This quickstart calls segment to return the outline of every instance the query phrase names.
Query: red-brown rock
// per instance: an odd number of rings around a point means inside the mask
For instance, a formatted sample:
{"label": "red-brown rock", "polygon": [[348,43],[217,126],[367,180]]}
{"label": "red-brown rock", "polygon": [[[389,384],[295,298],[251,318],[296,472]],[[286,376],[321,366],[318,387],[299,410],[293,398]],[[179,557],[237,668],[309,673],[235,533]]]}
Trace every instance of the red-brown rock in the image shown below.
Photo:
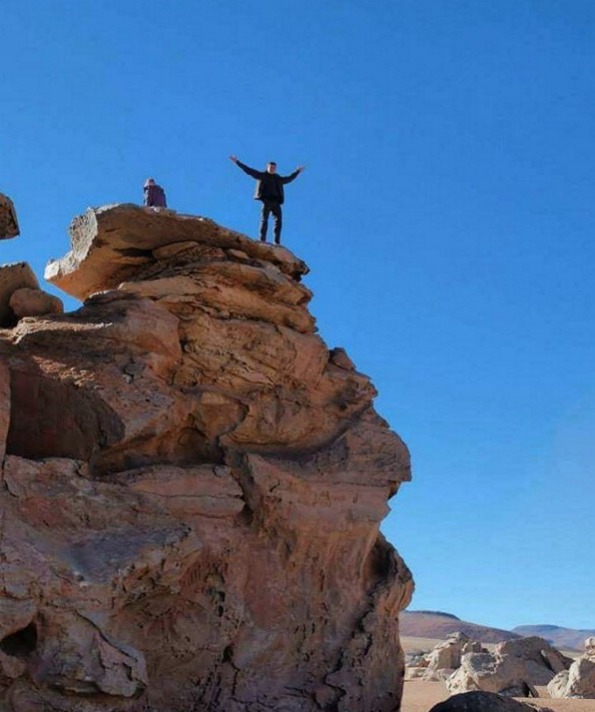
{"label": "red-brown rock", "polygon": [[90,212],[73,222],[73,251],[48,267],[47,277],[86,302],[76,313],[25,319],[9,331],[0,331],[0,446],[6,442],[0,496],[3,562],[0,571],[0,703],[17,712],[55,709],[67,712],[195,712],[333,711],[394,712],[400,705],[404,661],[398,638],[398,614],[409,602],[413,584],[407,567],[378,531],[389,499],[409,477],[408,449],[373,410],[374,387],[342,350],[328,351],[306,307],[312,294],[298,281],[308,268],[287,250],[264,245],[203,219],[123,205]]}

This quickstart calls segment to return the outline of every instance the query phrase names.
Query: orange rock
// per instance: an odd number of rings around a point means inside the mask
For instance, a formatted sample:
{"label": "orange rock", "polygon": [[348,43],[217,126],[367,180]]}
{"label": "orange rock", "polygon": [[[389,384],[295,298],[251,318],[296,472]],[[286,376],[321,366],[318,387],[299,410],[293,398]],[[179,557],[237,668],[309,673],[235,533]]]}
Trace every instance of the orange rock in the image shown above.
{"label": "orange rock", "polygon": [[400,703],[404,665],[398,638],[398,614],[408,603],[413,586],[408,568],[378,530],[389,499],[410,476],[408,449],[372,408],[376,390],[341,349],[328,350],[306,308],[312,293],[298,281],[309,269],[286,249],[256,242],[204,219],[124,205],[92,210],[72,223],[73,252],[48,266],[48,279],[86,302],[70,314],[27,318],[0,335],[0,443],[7,442],[0,502],[3,526],[0,623],[0,664],[0,694],[14,706],[82,712],[125,710],[241,712],[252,710],[393,712]]}

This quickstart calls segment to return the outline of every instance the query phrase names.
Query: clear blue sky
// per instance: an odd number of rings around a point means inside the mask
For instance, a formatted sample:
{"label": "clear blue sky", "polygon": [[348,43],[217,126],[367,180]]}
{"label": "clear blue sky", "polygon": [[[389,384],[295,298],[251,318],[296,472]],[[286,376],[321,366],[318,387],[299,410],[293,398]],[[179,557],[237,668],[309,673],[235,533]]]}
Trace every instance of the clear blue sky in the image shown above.
{"label": "clear blue sky", "polygon": [[304,162],[308,170],[287,189],[284,242],[312,267],[306,283],[317,293],[312,306],[327,344],[345,346],[360,370],[370,375],[381,393],[376,406],[411,447],[415,480],[400,491],[383,529],[411,566],[418,584],[413,607],[446,610],[470,620],[506,627],[540,622],[594,628],[595,362],[595,211],[593,169],[595,162],[595,2],[578,0],[258,0],[177,1],[3,0],[1,46],[0,189],[15,199],[23,237],[0,245],[2,262],[28,260],[41,278],[46,261],[67,252],[66,226],[89,205],[140,201],[142,181],[150,174],[165,186],[172,208],[203,215],[254,236],[259,206],[251,200],[252,182],[226,159],[231,152],[255,167],[276,159],[283,174]]}

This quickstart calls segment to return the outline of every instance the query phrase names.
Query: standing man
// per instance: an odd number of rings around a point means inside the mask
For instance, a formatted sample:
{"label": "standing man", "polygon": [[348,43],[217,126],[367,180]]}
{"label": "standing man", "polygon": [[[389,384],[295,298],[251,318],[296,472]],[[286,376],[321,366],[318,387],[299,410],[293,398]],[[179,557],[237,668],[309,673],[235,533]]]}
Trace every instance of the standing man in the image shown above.
{"label": "standing man", "polygon": [[262,202],[261,217],[259,235],[261,241],[266,242],[269,213],[274,215],[274,238],[275,244],[280,245],[280,240],[282,225],[282,211],[281,206],[284,201],[284,185],[292,181],[305,169],[300,165],[294,172],[287,176],[281,176],[276,173],[277,166],[275,162],[269,162],[266,167],[266,171],[258,171],[240,162],[235,155],[231,155],[230,160],[240,167],[244,172],[257,180],[254,199]]}
{"label": "standing man", "polygon": [[160,186],[158,186],[153,178],[149,178],[145,181],[144,188],[144,205],[150,207],[167,208],[165,190]]}

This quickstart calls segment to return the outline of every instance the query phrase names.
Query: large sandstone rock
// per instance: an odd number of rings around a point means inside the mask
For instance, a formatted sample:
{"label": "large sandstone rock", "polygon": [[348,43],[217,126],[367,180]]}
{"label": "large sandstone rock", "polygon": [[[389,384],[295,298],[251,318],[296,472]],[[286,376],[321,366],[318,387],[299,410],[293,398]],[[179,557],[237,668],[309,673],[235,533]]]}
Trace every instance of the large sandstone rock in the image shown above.
{"label": "large sandstone rock", "polygon": [[12,200],[7,196],[0,193],[0,239],[8,239],[16,237],[19,235],[19,227],[15,209]]}
{"label": "large sandstone rock", "polygon": [[327,349],[306,306],[312,294],[298,281],[308,268],[285,249],[260,244],[202,219],[121,206],[91,211],[73,223],[73,252],[48,267],[48,277],[86,302],[76,313],[24,319],[0,337],[0,442],[7,442],[0,493],[3,565],[0,572],[0,709],[72,712],[250,712],[281,711],[392,712],[399,707],[404,665],[398,638],[398,614],[411,597],[412,581],[407,567],[378,531],[389,499],[409,477],[408,449],[373,409],[374,387],[341,350]]}
{"label": "large sandstone rock", "polygon": [[451,693],[457,693],[477,690],[498,693],[503,695],[525,697],[538,696],[534,686],[547,685],[558,672],[568,668],[572,660],[564,656],[543,639],[538,637],[532,637],[506,641],[497,645],[492,652],[466,654],[462,656],[460,668],[449,677],[446,684]]}

